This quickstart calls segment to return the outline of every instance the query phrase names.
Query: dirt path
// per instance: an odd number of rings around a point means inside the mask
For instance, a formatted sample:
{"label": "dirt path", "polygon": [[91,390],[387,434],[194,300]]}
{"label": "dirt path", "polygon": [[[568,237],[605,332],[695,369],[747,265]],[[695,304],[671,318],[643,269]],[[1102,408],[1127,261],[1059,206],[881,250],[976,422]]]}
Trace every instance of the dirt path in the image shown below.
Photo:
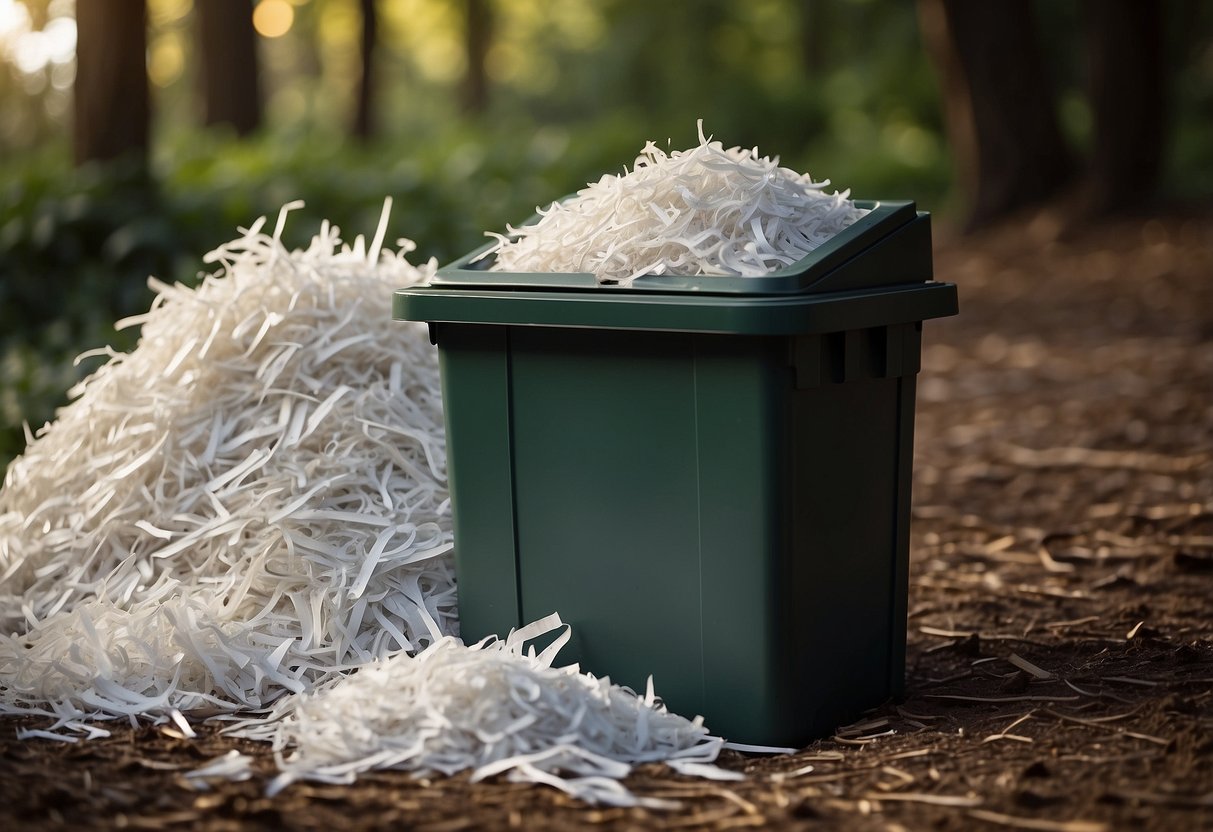
{"label": "dirt path", "polygon": [[919,396],[907,697],[795,755],[770,759],[726,755],[725,764],[751,774],[743,783],[716,784],[668,775],[660,766],[640,770],[628,783],[637,793],[680,799],[684,808],[667,812],[603,809],[576,804],[552,789],[495,782],[471,785],[462,777],[417,782],[402,774],[377,773],[350,787],[299,785],[269,800],[256,780],[195,792],[181,774],[234,746],[259,756],[266,772],[273,763],[265,749],[212,736],[188,742],[169,729],[116,729],[112,738],[73,745],[15,741],[16,720],[0,722],[0,827],[7,829],[100,828],[300,829],[647,828],[975,829],[1084,830],[1108,829],[1213,830],[1213,218],[1173,217],[1060,234],[1048,219],[938,248],[936,272],[961,286],[962,316],[928,325]]}

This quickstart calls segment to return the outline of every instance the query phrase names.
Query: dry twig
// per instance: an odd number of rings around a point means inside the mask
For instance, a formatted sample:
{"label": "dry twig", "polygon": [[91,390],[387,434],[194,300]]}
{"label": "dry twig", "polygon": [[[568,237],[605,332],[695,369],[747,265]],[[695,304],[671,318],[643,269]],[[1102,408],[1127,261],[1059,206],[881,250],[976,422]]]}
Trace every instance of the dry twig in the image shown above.
{"label": "dry twig", "polygon": [[1034,830],[1038,832],[1106,832],[1109,828],[1107,824],[1101,822],[1080,820],[1064,821],[1055,821],[1043,819],[1019,817],[985,810],[972,810],[967,815],[976,819],[1003,826],[1026,830]]}
{"label": "dry twig", "polygon": [[975,796],[941,795],[926,793],[879,793],[871,792],[863,795],[863,799],[882,802],[909,802],[948,807],[973,807],[980,806],[984,802],[982,798]]}

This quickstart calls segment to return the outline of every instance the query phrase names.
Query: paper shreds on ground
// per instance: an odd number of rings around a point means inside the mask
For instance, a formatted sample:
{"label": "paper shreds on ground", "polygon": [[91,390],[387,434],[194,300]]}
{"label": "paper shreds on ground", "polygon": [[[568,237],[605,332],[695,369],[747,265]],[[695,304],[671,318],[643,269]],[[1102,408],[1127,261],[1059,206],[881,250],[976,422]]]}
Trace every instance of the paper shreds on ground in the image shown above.
{"label": "paper shreds on ground", "polygon": [[0,712],[50,714],[69,730],[87,718],[194,715],[266,706],[287,691],[304,691],[333,673],[441,638],[457,629],[442,413],[436,358],[422,325],[391,321],[391,290],[429,278],[435,264],[415,268],[400,253],[380,250],[386,222],[369,248],[361,237],[346,248],[326,223],[308,249],[289,253],[278,240],[286,208],[272,237],[258,224],[206,258],[222,267],[194,289],[152,282],[157,295],[142,323],[140,342],[130,354],[115,355],[73,391],[74,398],[9,467],[0,502]]}
{"label": "paper shreds on ground", "polygon": [[[48,714],[55,723],[21,735],[72,742],[108,734],[96,720],[139,717],[173,722],[185,737],[195,735],[189,720],[218,714],[239,719],[243,735],[274,742],[283,768],[274,789],[298,779],[351,780],[358,772],[387,767],[443,772],[473,768],[478,778],[505,771],[514,779],[550,784],[587,800],[622,805],[663,805],[631,795],[618,781],[636,763],[663,760],[686,774],[737,777],[711,765],[721,746],[700,723],[667,713],[657,702],[569,669],[552,669],[553,651],[523,655],[522,642],[559,627],[558,618],[538,622],[506,640],[465,648],[459,642],[437,357],[422,326],[391,321],[390,291],[431,277],[434,263],[416,269],[400,252],[382,251],[387,208],[374,242],[343,246],[327,223],[306,250],[289,252],[278,242],[287,208],[270,236],[259,223],[206,258],[222,267],[195,289],[151,283],[158,294],[149,313],[125,324],[142,324],[140,344],[128,355],[114,355],[73,392],[74,399],[10,467],[0,494],[0,713]],[[189,774],[190,782],[253,777],[250,758],[233,751]]]}
{"label": "paper shreds on ground", "polygon": [[626,283],[640,275],[703,275],[756,277],[793,264],[867,213],[848,198],[849,192],[826,194],[829,181],[814,182],[811,177],[780,166],[777,158],[760,157],[757,149],[728,148],[705,137],[699,124],[699,146],[668,154],[649,141],[627,174],[606,176],[578,192],[575,197],[540,211],[540,221],[520,228],[508,227],[506,235],[490,233],[499,243],[488,253],[497,255],[491,270],[515,272],[593,273],[602,281]]}
{"label": "paper shreds on ground", "polygon": [[724,741],[710,737],[701,719],[691,720],[667,712],[650,691],[644,697],[579,671],[576,666],[555,669],[551,662],[569,635],[568,628],[541,654],[523,651],[524,641],[562,629],[557,615],[515,631],[505,641],[489,640],[468,648],[452,637],[432,644],[414,657],[404,654],[364,667],[348,678],[283,702],[269,721],[242,724],[235,735],[273,742],[282,772],[270,785],[271,794],[298,780],[349,783],[361,772],[387,768],[448,775],[472,768],[472,782],[503,773],[515,781],[546,783],[586,801],[616,805],[665,806],[665,802],[638,798],[617,782],[639,763],[664,761],[677,771],[721,779],[739,779],[742,775],[712,766]]}

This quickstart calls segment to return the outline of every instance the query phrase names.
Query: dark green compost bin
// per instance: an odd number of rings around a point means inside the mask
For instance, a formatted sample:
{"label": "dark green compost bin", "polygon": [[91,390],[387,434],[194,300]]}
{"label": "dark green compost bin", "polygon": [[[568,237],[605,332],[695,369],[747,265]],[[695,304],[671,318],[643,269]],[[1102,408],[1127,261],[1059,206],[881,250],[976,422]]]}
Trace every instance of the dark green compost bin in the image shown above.
{"label": "dark green compost bin", "polygon": [[469,643],[558,611],[574,630],[565,658],[641,691],[651,673],[657,691],[675,712],[704,715],[709,729],[736,742],[799,746],[900,692],[903,687],[913,423],[922,321],[958,312],[955,286],[933,282],[929,220],[909,202],[859,203],[872,211],[797,264],[760,278],[641,276],[630,287],[600,286],[591,275],[485,272],[484,248],[439,271],[429,285],[398,290],[394,299],[394,318],[428,322],[441,359],[462,633]]}

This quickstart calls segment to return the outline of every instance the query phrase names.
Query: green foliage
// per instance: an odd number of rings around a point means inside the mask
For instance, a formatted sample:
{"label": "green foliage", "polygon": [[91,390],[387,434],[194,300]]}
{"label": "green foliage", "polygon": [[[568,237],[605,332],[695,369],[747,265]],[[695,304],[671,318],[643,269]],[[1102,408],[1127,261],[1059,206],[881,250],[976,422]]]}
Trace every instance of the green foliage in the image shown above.
{"label": "green foliage", "polygon": [[46,153],[22,160],[19,168],[5,172],[6,187],[0,194],[0,365],[0,462],[22,447],[21,419],[37,426],[50,417],[53,407],[79,375],[70,359],[82,349],[112,341],[118,349],[129,347],[130,337],[107,338],[114,320],[147,306],[143,291],[129,276],[162,269],[187,243],[161,213],[153,191],[139,171],[119,166],[109,168],[89,167],[65,177],[62,154]]}

